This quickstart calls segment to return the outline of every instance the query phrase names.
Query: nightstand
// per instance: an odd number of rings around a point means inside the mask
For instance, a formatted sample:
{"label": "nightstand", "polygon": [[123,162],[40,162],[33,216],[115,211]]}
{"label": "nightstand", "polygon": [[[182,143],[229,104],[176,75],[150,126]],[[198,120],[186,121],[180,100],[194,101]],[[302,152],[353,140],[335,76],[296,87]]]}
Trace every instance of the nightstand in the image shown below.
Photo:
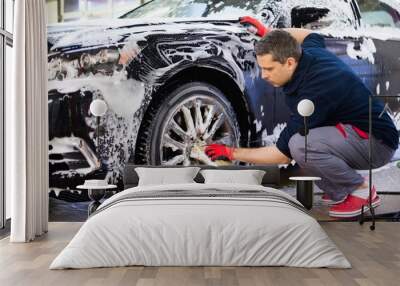
{"label": "nightstand", "polygon": [[88,207],[88,216],[90,216],[97,209],[100,204],[100,200],[103,199],[107,190],[111,190],[117,188],[117,186],[115,185],[110,184],[104,185],[95,185],[83,184],[85,185],[80,185],[76,187],[79,189],[84,189],[88,190],[88,195],[89,197],[92,201]]}
{"label": "nightstand", "polygon": [[301,203],[302,203],[305,208],[309,210],[312,208],[313,204],[313,182],[322,179],[319,177],[313,177],[300,176],[296,177],[291,177],[288,179],[295,181],[296,181],[296,199]]}

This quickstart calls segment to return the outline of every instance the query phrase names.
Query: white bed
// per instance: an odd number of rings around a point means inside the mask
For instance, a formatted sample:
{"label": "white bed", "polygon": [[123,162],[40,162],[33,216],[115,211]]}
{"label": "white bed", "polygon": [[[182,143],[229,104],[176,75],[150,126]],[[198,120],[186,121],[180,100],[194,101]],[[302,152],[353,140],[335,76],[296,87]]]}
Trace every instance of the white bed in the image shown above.
{"label": "white bed", "polygon": [[276,189],[256,185],[234,184],[209,184],[187,183],[165,185],[139,186],[128,189],[109,198],[99,208],[84,224],[72,240],[51,264],[50,269],[106,267],[136,265],[159,266],[279,266],[348,268],[352,266],[320,226],[294,198]]}

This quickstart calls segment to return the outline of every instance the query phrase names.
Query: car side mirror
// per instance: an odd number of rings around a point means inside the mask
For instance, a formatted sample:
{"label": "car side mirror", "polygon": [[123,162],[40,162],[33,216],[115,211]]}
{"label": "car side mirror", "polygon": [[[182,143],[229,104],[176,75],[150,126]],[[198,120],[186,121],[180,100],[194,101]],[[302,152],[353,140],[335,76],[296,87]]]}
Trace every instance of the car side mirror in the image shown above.
{"label": "car side mirror", "polygon": [[303,27],[311,29],[317,29],[325,27],[330,25],[330,22],[321,20],[328,14],[330,10],[326,8],[304,7],[294,7],[291,12],[291,26],[297,28],[301,28]]}

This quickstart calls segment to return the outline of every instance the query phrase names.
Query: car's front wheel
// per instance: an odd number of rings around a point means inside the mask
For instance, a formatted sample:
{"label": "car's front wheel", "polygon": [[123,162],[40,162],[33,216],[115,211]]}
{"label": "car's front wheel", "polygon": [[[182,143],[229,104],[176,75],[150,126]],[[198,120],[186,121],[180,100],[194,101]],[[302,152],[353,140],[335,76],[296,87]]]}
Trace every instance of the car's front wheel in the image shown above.
{"label": "car's front wheel", "polygon": [[212,162],[204,152],[205,146],[212,143],[218,143],[230,146],[238,146],[240,132],[236,115],[229,101],[220,90],[213,86],[202,82],[190,82],[174,90],[156,104],[149,107],[149,111],[144,119],[143,126],[138,138],[136,149],[137,162],[154,165],[187,165],[209,164],[214,165],[223,164],[227,161],[220,161]]}

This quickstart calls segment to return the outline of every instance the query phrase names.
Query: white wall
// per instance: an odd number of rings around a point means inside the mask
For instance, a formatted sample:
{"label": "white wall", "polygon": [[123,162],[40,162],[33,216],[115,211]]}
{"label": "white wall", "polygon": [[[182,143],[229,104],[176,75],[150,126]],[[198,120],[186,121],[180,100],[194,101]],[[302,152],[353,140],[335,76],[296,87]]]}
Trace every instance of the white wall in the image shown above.
{"label": "white wall", "polygon": [[[6,119],[10,117],[10,103],[11,89],[11,85],[12,65],[12,48],[7,45],[6,52],[6,61],[5,84],[5,93],[6,97],[5,108],[5,142],[8,147],[10,143],[7,143],[10,137],[9,135],[10,131],[10,122]],[[9,152],[7,152],[7,148],[6,146],[5,156],[5,186],[6,212],[5,210],[6,215],[6,219],[11,218],[11,195],[10,191],[11,189],[9,185],[9,180],[6,178],[10,178],[11,172],[7,166],[7,162],[10,162],[9,155],[8,157]]]}
{"label": "white wall", "polygon": [[[11,94],[11,86],[12,64],[12,48],[6,45],[6,54],[5,61],[6,65],[5,74],[5,125],[5,141],[7,141],[9,130],[10,129],[9,122],[7,122],[7,115],[10,112],[9,103],[10,100],[7,100]],[[6,149],[4,154],[5,158],[5,192],[5,208],[6,219],[9,219],[11,216],[11,196],[9,184],[7,178],[9,178],[10,172],[7,167],[7,162],[9,162]],[[14,0],[5,0],[5,13],[6,17],[5,22],[6,26],[5,27],[8,32],[13,33],[13,28]]]}

